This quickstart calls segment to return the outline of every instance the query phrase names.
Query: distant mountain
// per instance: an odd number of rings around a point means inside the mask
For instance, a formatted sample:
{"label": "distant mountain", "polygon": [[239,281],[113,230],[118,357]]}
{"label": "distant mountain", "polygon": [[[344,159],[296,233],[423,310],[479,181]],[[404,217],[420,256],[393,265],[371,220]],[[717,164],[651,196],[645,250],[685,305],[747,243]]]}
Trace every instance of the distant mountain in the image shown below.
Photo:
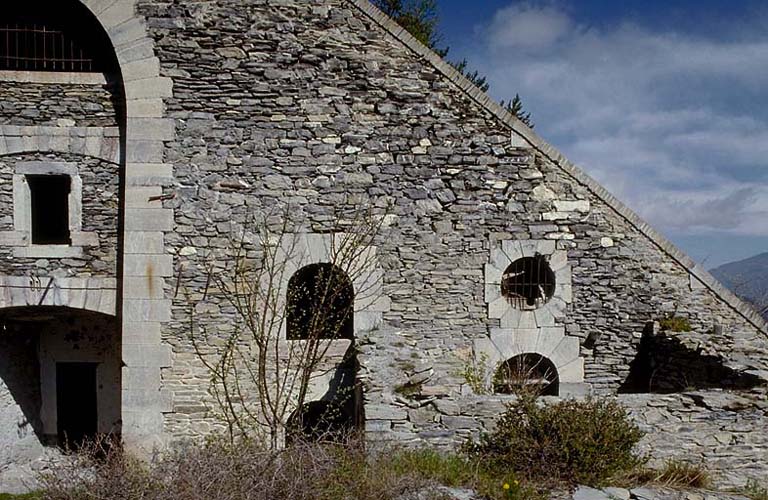
{"label": "distant mountain", "polygon": [[768,252],[742,260],[725,264],[711,270],[710,273],[724,285],[740,297],[754,304],[762,311],[763,315],[768,321]]}

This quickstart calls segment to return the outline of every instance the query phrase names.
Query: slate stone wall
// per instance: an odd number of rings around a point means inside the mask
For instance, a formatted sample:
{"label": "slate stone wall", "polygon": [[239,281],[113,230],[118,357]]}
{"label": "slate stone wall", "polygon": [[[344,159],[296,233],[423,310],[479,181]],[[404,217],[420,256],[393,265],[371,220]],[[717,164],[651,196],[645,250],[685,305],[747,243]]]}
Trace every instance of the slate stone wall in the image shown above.
{"label": "slate stone wall", "polygon": [[82,246],[82,256],[52,257],[21,257],[14,254],[15,246],[0,245],[0,276],[29,276],[67,278],[71,277],[84,278],[98,277],[116,278],[119,198],[119,166],[97,158],[67,154],[30,153],[24,154],[0,156],[0,232],[14,232],[14,204],[13,179],[17,163],[34,161],[49,162],[65,162],[77,165],[78,174],[82,182],[82,231],[92,235],[91,244]]}
{"label": "slate stone wall", "polygon": [[705,391],[695,391],[664,395],[622,395],[619,400],[647,434],[641,442],[640,451],[652,455],[651,465],[662,465],[665,460],[681,458],[696,464],[702,464],[712,472],[716,484],[724,487],[741,488],[751,479],[761,484],[768,475],[768,435],[764,432],[768,425],[768,407],[765,390],[759,390],[738,394],[715,390]]}
{"label": "slate stone wall", "polygon": [[[572,175],[545,148],[534,147],[442,73],[364,14],[351,0],[322,0],[322,2],[217,0],[208,2],[138,0],[138,13],[145,18],[163,78],[145,84],[137,77],[127,83],[129,98],[141,101],[136,113],[163,114],[175,122],[175,128],[143,123],[141,117],[128,124],[137,139],[127,147],[128,162],[136,167],[134,183],[153,182],[147,190],[136,189],[124,202],[130,208],[126,227],[140,227],[148,233],[133,241],[154,258],[133,260],[125,329],[147,321],[162,324],[162,342],[173,350],[172,366],[162,369],[163,390],[171,392],[173,405],[136,398],[164,416],[164,430],[169,438],[199,437],[218,427],[210,412],[209,377],[189,342],[189,298],[200,298],[206,289],[208,269],[232,263],[232,238],[254,217],[289,210],[300,231],[327,233],[344,231],[338,220],[367,209],[387,219],[377,240],[377,265],[383,270],[383,293],[392,305],[358,340],[359,377],[365,389],[366,432],[370,439],[449,446],[492,426],[508,397],[476,394],[466,370],[494,371],[472,355],[474,341],[485,338],[500,320],[490,319],[485,300],[484,266],[500,240],[554,241],[557,250],[566,251],[572,278],[572,299],[557,326],[581,343],[585,382],[595,394],[643,390],[634,380],[638,354],[649,338],[656,354],[652,375],[663,393],[707,389],[702,397],[687,393],[626,395],[621,397],[650,432],[648,440],[658,457],[672,456],[679,448],[729,470],[742,456],[749,462],[739,477],[758,477],[766,461],[767,443],[751,435],[765,425],[765,393],[742,383],[744,376],[765,379],[768,373],[768,343],[765,334],[692,273],[664,244],[652,241],[647,229],[618,211],[589,183]],[[119,199],[118,165],[94,157],[71,154],[90,147],[81,127],[116,127],[119,113],[108,86],[58,83],[4,82],[0,87],[0,125],[36,125],[34,145],[45,152],[25,154],[23,130],[15,128],[0,146],[15,153],[0,157],[0,231],[10,231],[13,223],[11,179],[16,162],[45,160],[77,163],[83,181],[83,230],[98,233],[98,244],[86,248],[82,258],[37,259],[14,257],[6,246],[0,248],[0,276],[115,277]],[[224,336],[236,315],[221,297],[208,297],[205,327]],[[157,70],[148,43],[130,48],[142,58],[135,71],[145,76]],[[691,329],[682,332],[659,332],[655,324],[665,317],[686,317]],[[92,140],[94,150],[116,155],[115,140]],[[57,126],[67,135],[55,154],[48,152]],[[709,434],[719,435],[724,447],[711,455]],[[146,339],[124,352],[140,358]],[[247,258],[259,258],[259,248],[249,241]],[[172,229],[157,204],[174,213]],[[139,362],[171,365],[171,356]],[[746,401],[738,410],[720,399]],[[173,267],[152,265],[173,256]],[[729,377],[703,377],[702,373],[721,373]]]}
{"label": "slate stone wall", "polygon": [[[729,369],[763,375],[768,368],[766,336],[694,276],[662,246],[597,196],[594,189],[574,177],[469,98],[463,91],[346,1],[298,2],[243,2],[231,0],[183,4],[143,0],[138,5],[154,40],[163,75],[173,79],[173,96],[164,100],[167,116],[176,120],[176,138],[166,143],[163,160],[174,165],[175,184],[166,186],[164,206],[174,210],[174,228],[164,240],[182,283],[166,287],[166,298],[173,299],[172,317],[162,338],[174,350],[173,367],[163,370],[164,387],[174,392],[174,410],[165,417],[165,431],[171,436],[197,436],[216,426],[206,409],[207,375],[189,343],[189,302],[177,291],[182,287],[193,296],[202,296],[210,264],[225,265],[232,257],[230,239],[255,214],[278,212],[287,205],[306,231],[337,231],[336,218],[368,206],[389,220],[376,242],[379,264],[384,271],[384,293],[392,302],[380,326],[360,338],[361,377],[366,389],[366,428],[371,438],[454,443],[481,427],[471,412],[480,407],[498,408],[502,398],[474,396],[462,372],[471,356],[471,345],[499,323],[489,319],[484,299],[483,269],[495,240],[550,240],[567,253],[573,281],[573,300],[562,323],[567,335],[581,339],[586,381],[595,393],[614,394],[625,384],[645,330],[656,321],[672,315],[688,318],[692,330],[673,334],[692,353],[714,356]],[[215,319],[208,324],[215,333],[234,312],[214,296],[206,307]],[[420,392],[403,397],[396,388],[416,379]],[[467,396],[479,403],[465,407]]]}
{"label": "slate stone wall", "polygon": [[0,85],[0,125],[16,125],[20,126],[41,125],[56,125],[62,122],[70,126],[89,127],[117,127],[117,116],[116,101],[113,94],[114,87],[105,85],[69,83],[47,83],[3,81]]}

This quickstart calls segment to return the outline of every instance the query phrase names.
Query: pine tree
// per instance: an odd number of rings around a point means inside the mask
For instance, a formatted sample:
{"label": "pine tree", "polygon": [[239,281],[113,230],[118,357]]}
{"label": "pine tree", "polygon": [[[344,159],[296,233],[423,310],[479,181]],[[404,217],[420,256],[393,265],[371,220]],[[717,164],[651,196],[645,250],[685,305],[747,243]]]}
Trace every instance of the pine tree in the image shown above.
{"label": "pine tree", "polygon": [[468,63],[466,59],[461,60],[463,61],[457,62],[449,62],[454,68],[468,79],[479,88],[482,92],[486,92],[489,88],[489,84],[488,84],[485,76],[479,74],[477,70],[471,72],[466,69]]}
{"label": "pine tree", "polygon": [[522,101],[519,94],[515,94],[514,98],[510,101],[506,103],[503,99],[500,103],[506,110],[517,117],[522,122],[532,129],[533,129],[535,125],[532,121],[530,112],[526,112],[523,107]]}
{"label": "pine tree", "polygon": [[442,38],[437,31],[438,20],[437,9],[437,0],[371,0],[373,4],[422,43],[434,51],[441,57],[445,57],[448,51],[448,47],[438,48]]}

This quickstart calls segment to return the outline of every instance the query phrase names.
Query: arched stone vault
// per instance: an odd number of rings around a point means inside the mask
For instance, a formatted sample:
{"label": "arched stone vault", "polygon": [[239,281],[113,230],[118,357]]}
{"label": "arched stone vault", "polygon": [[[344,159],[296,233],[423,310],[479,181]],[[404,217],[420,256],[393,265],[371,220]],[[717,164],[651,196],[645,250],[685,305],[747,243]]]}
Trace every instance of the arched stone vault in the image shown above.
{"label": "arched stone vault", "polygon": [[489,366],[493,371],[503,362],[518,355],[531,353],[540,355],[548,359],[555,365],[561,384],[561,393],[579,388],[567,386],[570,384],[582,384],[584,380],[584,360],[579,355],[579,338],[565,336],[564,330],[560,327],[546,327],[535,329],[520,329],[512,331],[508,329],[492,329],[488,338],[475,340],[473,347],[475,355],[478,359],[486,359]]}
{"label": "arched stone vault", "polygon": [[160,64],[154,53],[154,43],[147,33],[144,19],[136,13],[136,0],[81,0],[107,32],[117,57],[124,87],[125,103],[125,119],[121,154],[125,185],[123,237],[122,302],[122,400],[123,437],[128,447],[134,450],[147,452],[165,442],[163,435],[163,413],[171,410],[171,393],[161,389],[161,368],[171,366],[171,349],[161,343],[161,324],[170,320],[171,303],[164,295],[165,280],[172,275],[173,261],[164,248],[164,233],[173,229],[173,211],[162,207],[159,197],[162,193],[162,185],[173,177],[172,166],[164,163],[164,142],[175,139],[174,121],[165,117],[163,99],[172,96],[172,80],[160,76]]}

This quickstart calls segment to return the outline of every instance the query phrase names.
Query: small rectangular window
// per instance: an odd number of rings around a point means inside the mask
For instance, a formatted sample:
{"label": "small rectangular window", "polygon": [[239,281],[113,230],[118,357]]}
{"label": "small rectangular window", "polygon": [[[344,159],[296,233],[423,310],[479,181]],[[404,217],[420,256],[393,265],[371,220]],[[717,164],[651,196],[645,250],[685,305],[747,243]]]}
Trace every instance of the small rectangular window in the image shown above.
{"label": "small rectangular window", "polygon": [[31,229],[32,243],[37,245],[64,244],[71,244],[69,224],[69,197],[71,185],[70,175],[28,175],[27,180],[29,187],[31,199]]}

